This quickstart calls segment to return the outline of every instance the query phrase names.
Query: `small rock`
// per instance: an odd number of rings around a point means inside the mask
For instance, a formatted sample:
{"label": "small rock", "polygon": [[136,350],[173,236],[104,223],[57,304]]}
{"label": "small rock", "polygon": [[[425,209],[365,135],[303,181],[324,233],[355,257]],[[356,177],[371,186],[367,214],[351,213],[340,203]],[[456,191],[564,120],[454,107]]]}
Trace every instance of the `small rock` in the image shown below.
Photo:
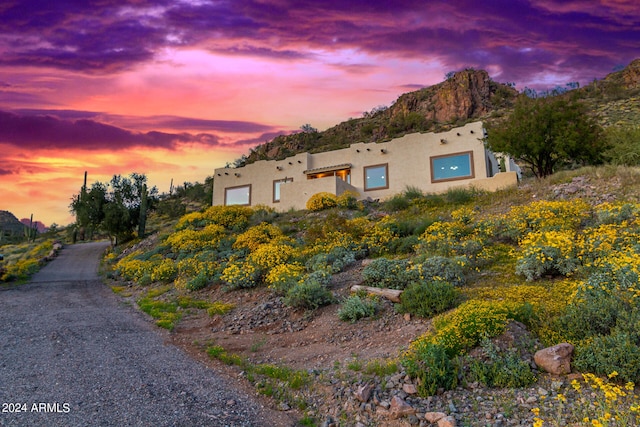
{"label": "small rock", "polygon": [[395,419],[400,418],[405,416],[412,415],[416,413],[416,409],[414,408],[398,396],[394,396],[391,401],[390,408],[390,418]]}
{"label": "small rock", "polygon": [[413,384],[403,384],[403,386],[402,388],[404,392],[410,395],[418,394],[417,393],[417,389],[415,385]]}
{"label": "small rock", "polygon": [[427,422],[432,423],[436,423],[440,420],[446,417],[446,414],[441,412],[429,412],[425,413],[424,418]]}
{"label": "small rock", "polygon": [[369,399],[371,395],[374,385],[369,383],[359,387],[355,393],[355,397],[361,402],[367,402]]}

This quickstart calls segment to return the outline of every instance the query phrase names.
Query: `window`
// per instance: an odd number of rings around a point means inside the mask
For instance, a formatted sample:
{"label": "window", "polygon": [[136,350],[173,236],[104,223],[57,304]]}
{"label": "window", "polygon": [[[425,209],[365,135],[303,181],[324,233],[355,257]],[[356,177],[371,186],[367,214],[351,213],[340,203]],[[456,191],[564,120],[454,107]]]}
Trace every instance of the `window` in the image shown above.
{"label": "window", "polygon": [[388,164],[377,165],[369,166],[364,168],[364,188],[365,190],[385,189],[389,188],[388,177]]}
{"label": "window", "polygon": [[432,182],[445,181],[474,178],[473,156],[473,152],[469,151],[470,152],[459,153],[450,155],[431,157],[431,174]]}
{"label": "window", "polygon": [[283,178],[285,179],[275,180],[273,182],[273,202],[276,203],[280,201],[280,188],[283,183],[289,182],[293,182],[293,178]]}
{"label": "window", "polygon": [[236,205],[251,205],[251,185],[244,185],[246,186],[230,187],[225,189],[225,206]]}

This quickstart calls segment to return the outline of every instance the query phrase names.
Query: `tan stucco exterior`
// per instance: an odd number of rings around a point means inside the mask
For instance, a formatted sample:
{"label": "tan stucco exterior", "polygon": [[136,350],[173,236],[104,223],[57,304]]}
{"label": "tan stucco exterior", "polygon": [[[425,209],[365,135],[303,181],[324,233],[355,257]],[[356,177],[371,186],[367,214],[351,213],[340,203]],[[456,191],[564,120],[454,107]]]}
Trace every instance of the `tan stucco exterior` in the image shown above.
{"label": "tan stucco exterior", "polygon": [[[214,177],[213,205],[222,205],[235,203],[270,206],[282,212],[291,209],[304,209],[309,198],[319,192],[328,192],[339,195],[348,190],[358,193],[361,198],[386,199],[411,187],[417,188],[426,193],[440,193],[454,187],[469,186],[490,191],[517,185],[517,175],[515,171],[498,173],[499,167],[494,155],[486,150],[483,141],[484,130],[481,122],[475,122],[443,133],[414,133],[382,143],[355,143],[348,148],[315,154],[303,153],[281,160],[259,161],[240,168],[220,168],[215,170]],[[288,180],[279,186],[280,200],[274,202],[274,184],[275,180]],[[457,173],[459,167],[456,161],[460,162],[464,176],[446,177],[440,174]],[[368,182],[365,176],[366,169],[373,173]],[[376,188],[367,188],[367,182],[372,186],[376,177]],[[231,200],[234,195],[241,195],[240,200]],[[243,198],[250,189],[250,198]]]}

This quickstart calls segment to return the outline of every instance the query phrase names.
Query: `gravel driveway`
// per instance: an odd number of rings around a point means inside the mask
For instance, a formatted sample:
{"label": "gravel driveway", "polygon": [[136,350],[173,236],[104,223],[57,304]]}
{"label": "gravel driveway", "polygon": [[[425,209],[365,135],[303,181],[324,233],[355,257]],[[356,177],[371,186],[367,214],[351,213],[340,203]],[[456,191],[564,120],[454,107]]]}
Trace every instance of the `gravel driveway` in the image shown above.
{"label": "gravel driveway", "polygon": [[68,246],[27,284],[8,288],[0,288],[0,417],[0,426],[288,426],[295,425],[282,414],[265,409],[256,400],[233,387],[228,381],[173,346],[164,343],[163,332],[146,320],[140,312],[122,304],[98,278],[96,273],[99,257],[109,243],[99,242]]}

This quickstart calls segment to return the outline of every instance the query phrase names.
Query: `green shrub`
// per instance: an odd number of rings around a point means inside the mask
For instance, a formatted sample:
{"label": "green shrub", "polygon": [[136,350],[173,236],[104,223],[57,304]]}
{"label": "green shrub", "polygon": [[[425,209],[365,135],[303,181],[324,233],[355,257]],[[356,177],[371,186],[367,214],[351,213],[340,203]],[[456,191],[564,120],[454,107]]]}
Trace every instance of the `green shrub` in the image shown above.
{"label": "green shrub", "polygon": [[411,269],[415,274],[416,279],[423,281],[428,281],[435,280],[448,282],[455,286],[465,285],[466,281],[464,269],[465,261],[465,257],[456,257],[452,258],[440,256],[435,256],[426,259],[419,263],[414,264]]}
{"label": "green shrub", "polygon": [[298,284],[289,290],[284,300],[285,304],[297,308],[301,308],[309,310],[314,310],[322,306],[330,304],[335,300],[328,288],[318,281],[309,280]]}
{"label": "green shrub", "polygon": [[612,334],[604,336],[598,336],[585,344],[577,346],[575,356],[572,362],[574,367],[580,371],[585,372],[591,372],[602,375],[607,375],[614,371],[618,373],[618,378],[623,381],[629,381],[637,383],[640,379],[640,339],[637,333],[635,334],[623,331],[615,330]]}
{"label": "green shrub", "polygon": [[425,318],[429,318],[435,315],[454,307],[458,299],[458,293],[452,284],[442,281],[431,281],[427,282],[415,282],[409,285],[403,292],[400,297],[401,301],[398,307],[398,311],[402,313],[408,313]]}
{"label": "green shrub", "polygon": [[352,250],[339,246],[333,248],[327,253],[320,253],[315,255],[308,260],[305,265],[308,271],[326,270],[332,273],[336,273],[341,271],[349,265],[355,262],[356,258],[356,254]]}
{"label": "green shrub", "polygon": [[409,262],[405,259],[394,260],[385,258],[378,258],[371,261],[372,262],[363,268],[362,275],[365,285],[380,288],[403,289],[416,278],[415,274],[408,270]]}
{"label": "green shrub", "polygon": [[418,380],[417,382],[418,393],[423,397],[435,395],[439,389],[450,390],[455,388],[458,383],[458,379],[459,365],[458,361],[450,358],[445,348],[436,344],[423,342],[419,345],[414,347],[412,352],[406,355],[401,362],[409,376]]}
{"label": "green shrub", "polygon": [[509,388],[519,388],[528,386],[536,381],[536,377],[528,363],[522,359],[516,350],[502,350],[487,339],[481,343],[482,348],[485,358],[484,360],[470,359],[466,376],[466,380],[470,382],[478,382],[488,387]]}
{"label": "green shrub", "polygon": [[368,317],[374,316],[379,302],[374,298],[362,297],[359,295],[352,295],[345,300],[338,311],[338,315],[340,320],[354,323],[360,319]]}

